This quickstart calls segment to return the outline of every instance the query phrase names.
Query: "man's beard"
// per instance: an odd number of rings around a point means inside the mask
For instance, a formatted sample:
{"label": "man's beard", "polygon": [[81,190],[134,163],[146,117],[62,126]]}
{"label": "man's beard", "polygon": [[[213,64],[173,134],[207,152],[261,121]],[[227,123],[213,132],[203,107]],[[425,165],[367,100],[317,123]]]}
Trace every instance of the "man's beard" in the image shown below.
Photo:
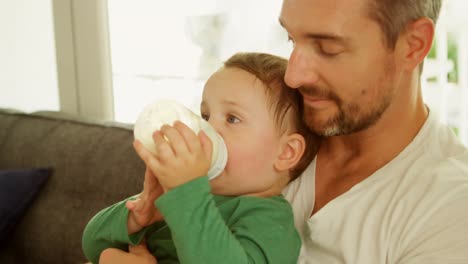
{"label": "man's beard", "polygon": [[362,108],[356,104],[338,104],[338,113],[329,119],[322,125],[315,122],[314,115],[314,109],[305,106],[304,113],[305,122],[312,131],[321,136],[329,137],[333,136],[346,135],[367,129],[376,123],[391,103],[392,96],[387,96],[381,99],[382,101],[365,112]]}
{"label": "man's beard", "polygon": [[327,137],[345,135],[350,134],[364,130],[374,125],[381,117],[391,103],[393,98],[393,89],[390,87],[393,86],[395,71],[394,64],[390,63],[389,62],[386,67],[383,75],[376,84],[375,89],[382,89],[376,95],[371,104],[361,104],[349,102],[345,102],[335,94],[331,92],[324,92],[314,88],[300,88],[301,93],[324,97],[335,102],[338,107],[338,111],[334,116],[330,117],[324,122],[319,123],[316,118],[315,109],[304,105],[304,120],[309,128],[318,135]]}

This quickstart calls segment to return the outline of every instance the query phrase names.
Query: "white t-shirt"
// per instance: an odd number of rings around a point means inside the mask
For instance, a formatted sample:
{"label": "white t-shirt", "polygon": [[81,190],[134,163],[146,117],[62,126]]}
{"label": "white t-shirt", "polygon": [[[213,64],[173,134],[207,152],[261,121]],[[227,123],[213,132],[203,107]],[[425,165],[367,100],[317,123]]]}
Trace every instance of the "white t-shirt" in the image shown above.
{"label": "white t-shirt", "polygon": [[440,124],[432,112],[415,139],[394,159],[369,177],[340,196],[331,201],[311,217],[315,196],[315,159],[304,173],[284,190],[284,194],[293,207],[297,229],[301,235],[303,243],[298,263],[316,263],[320,264],[337,263],[377,264],[385,263],[392,264],[449,264],[453,263],[468,264],[468,151],[458,140],[449,128]]}

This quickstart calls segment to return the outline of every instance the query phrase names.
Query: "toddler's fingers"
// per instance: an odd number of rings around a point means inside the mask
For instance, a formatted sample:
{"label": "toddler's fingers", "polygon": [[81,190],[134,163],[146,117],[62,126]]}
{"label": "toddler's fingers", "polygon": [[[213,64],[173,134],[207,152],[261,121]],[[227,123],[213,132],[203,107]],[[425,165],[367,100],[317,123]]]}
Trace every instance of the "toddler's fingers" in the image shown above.
{"label": "toddler's fingers", "polygon": [[127,209],[131,211],[135,208],[135,203],[134,205],[133,201],[129,201],[131,200],[127,201],[125,205]]}
{"label": "toddler's fingers", "polygon": [[135,211],[137,209],[140,202],[138,198],[137,200],[128,200],[125,205],[127,209],[131,211]]}
{"label": "toddler's fingers", "polygon": [[206,154],[209,159],[211,159],[212,151],[212,143],[210,139],[206,134],[204,131],[200,131],[199,136],[202,146],[203,149],[205,154]]}
{"label": "toddler's fingers", "polygon": [[165,161],[173,159],[175,153],[168,141],[164,138],[162,133],[161,131],[157,131],[153,133],[153,139],[155,143],[156,149],[156,155],[155,155],[159,160],[163,160]]}
{"label": "toddler's fingers", "polygon": [[151,156],[152,156],[151,152],[148,151],[139,140],[134,140],[133,142],[133,146],[135,151],[140,158],[144,161],[146,162],[147,159]]}
{"label": "toddler's fingers", "polygon": [[182,136],[186,144],[189,151],[191,152],[195,151],[198,145],[199,140],[198,142],[197,136],[194,131],[187,126],[187,125],[180,121],[175,121],[173,126],[177,129]]}
{"label": "toddler's fingers", "polygon": [[158,159],[155,158],[152,153],[145,149],[141,143],[137,140],[135,140],[133,144],[136,152],[137,152],[138,156],[142,159],[146,166],[151,170],[152,170],[154,175],[155,175],[154,171],[158,171],[159,167],[159,163]]}
{"label": "toddler's fingers", "polygon": [[161,131],[166,139],[167,139],[169,143],[168,144],[172,149],[175,155],[180,155],[180,154],[188,152],[188,147],[184,140],[183,136],[180,132],[175,126],[164,125],[161,127]]}

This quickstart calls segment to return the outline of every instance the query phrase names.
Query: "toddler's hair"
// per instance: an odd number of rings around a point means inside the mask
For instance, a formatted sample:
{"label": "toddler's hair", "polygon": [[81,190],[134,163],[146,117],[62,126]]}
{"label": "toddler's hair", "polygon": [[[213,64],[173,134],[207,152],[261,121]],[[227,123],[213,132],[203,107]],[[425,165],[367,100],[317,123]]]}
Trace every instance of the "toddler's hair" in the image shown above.
{"label": "toddler's hair", "polygon": [[276,125],[279,129],[279,133],[290,132],[296,132],[300,134],[305,138],[306,144],[305,152],[296,166],[290,170],[291,181],[301,175],[316,155],[320,141],[319,137],[309,130],[303,121],[303,102],[301,94],[296,89],[292,89],[286,85],[284,78],[286,71],[288,60],[284,58],[271,54],[251,52],[243,52],[232,55],[224,64],[224,68],[237,68],[248,72],[252,74],[266,86],[266,93],[274,115]]}

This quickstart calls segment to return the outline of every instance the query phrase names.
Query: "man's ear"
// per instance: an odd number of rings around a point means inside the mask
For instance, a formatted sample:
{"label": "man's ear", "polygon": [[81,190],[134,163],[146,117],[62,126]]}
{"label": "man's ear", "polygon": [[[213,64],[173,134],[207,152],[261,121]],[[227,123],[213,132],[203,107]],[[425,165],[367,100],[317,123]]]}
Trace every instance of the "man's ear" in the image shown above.
{"label": "man's ear", "polygon": [[432,20],[428,18],[421,18],[409,24],[402,38],[403,42],[402,44],[405,46],[404,52],[405,68],[409,71],[414,70],[418,65],[422,63],[427,55],[430,51],[435,32],[435,26]]}
{"label": "man's ear", "polygon": [[300,160],[305,150],[306,145],[304,137],[297,133],[288,135],[284,135],[281,141],[281,145],[280,149],[279,154],[274,164],[274,168],[279,171],[285,171],[290,169],[294,167]]}

